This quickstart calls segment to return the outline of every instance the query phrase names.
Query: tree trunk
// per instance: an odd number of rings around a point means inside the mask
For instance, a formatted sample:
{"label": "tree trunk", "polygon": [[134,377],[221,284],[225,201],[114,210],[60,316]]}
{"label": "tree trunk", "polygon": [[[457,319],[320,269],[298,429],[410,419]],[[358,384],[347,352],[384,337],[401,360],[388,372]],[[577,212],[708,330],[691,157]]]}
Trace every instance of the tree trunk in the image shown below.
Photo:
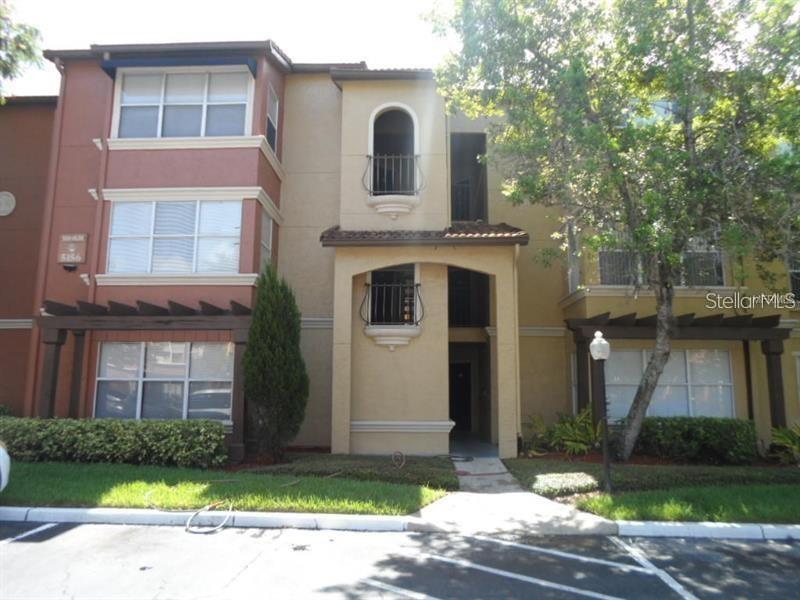
{"label": "tree trunk", "polygon": [[673,301],[674,290],[671,284],[661,282],[652,286],[655,292],[657,308],[657,317],[655,346],[648,362],[630,409],[628,415],[623,433],[622,458],[626,461],[630,458],[641,430],[644,419],[658,381],[669,358],[674,327]]}

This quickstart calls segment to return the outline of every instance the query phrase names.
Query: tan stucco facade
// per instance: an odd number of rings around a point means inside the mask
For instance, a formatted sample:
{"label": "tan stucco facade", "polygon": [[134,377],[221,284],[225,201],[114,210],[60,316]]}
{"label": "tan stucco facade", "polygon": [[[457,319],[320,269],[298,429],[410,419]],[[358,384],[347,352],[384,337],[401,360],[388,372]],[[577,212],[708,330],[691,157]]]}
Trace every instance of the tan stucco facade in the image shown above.
{"label": "tan stucco facade", "polygon": [[[654,313],[654,299],[646,292],[599,285],[596,256],[581,257],[581,288],[570,294],[566,264],[557,260],[547,264],[542,255],[560,244],[551,234],[562,229],[557,212],[540,207],[510,205],[502,194],[502,177],[490,162],[487,168],[488,223],[504,222],[527,231],[531,242],[517,246],[461,246],[323,247],[318,240],[321,232],[334,224],[345,230],[441,230],[451,223],[449,155],[451,133],[484,133],[488,122],[447,116],[432,80],[399,80],[333,81],[327,74],[291,75],[286,84],[284,163],[287,175],[283,183],[280,270],[295,289],[304,319],[303,350],[312,380],[308,416],[296,443],[301,446],[330,446],[333,452],[441,454],[449,450],[448,369],[453,360],[472,363],[474,386],[478,380],[475,348],[453,350],[452,344],[482,346],[488,355],[485,411],[478,390],[473,389],[472,432],[497,445],[501,456],[515,455],[518,435],[526,434],[525,424],[534,416],[550,421],[575,411],[575,346],[564,320],[610,312],[615,316],[637,311],[640,316]],[[414,115],[415,151],[424,182],[409,213],[390,216],[377,211],[364,184],[373,122],[382,109],[399,108]],[[366,332],[359,310],[364,297],[367,274],[377,268],[415,263],[426,313],[418,336],[393,349],[379,345]],[[490,323],[488,328],[448,328],[448,265],[490,274]],[[742,342],[709,341],[675,342],[675,349],[727,349],[731,362],[735,418],[749,417]],[[770,418],[765,361],[758,342],[750,344],[753,415],[761,441],[769,440]],[[797,381],[800,339],[789,338],[782,360],[787,421],[800,420],[800,391]],[[706,290],[678,290],[675,313],[709,313],[704,306]],[[614,349],[648,349],[650,341],[613,341]],[[731,271],[726,266],[726,283],[730,283]],[[725,294],[732,287],[713,290]],[[797,318],[786,314],[789,324]]]}

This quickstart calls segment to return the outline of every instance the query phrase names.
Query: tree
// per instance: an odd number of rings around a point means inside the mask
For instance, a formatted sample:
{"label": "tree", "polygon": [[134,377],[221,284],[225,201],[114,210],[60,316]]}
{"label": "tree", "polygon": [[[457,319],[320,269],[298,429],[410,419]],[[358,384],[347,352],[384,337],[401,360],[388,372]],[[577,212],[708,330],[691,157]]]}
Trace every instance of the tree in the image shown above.
{"label": "tree", "polygon": [[37,29],[31,26],[15,22],[12,18],[12,5],[6,0],[0,0],[0,104],[4,95],[4,82],[18,76],[26,64],[39,62],[39,51],[38,46],[40,35]]}
{"label": "tree", "polygon": [[309,382],[304,361],[300,349],[300,315],[292,290],[283,278],[279,278],[274,268],[270,266],[259,277],[257,284],[257,293],[244,361],[244,390],[249,410],[249,425],[256,436],[258,453],[267,452],[276,460],[282,459],[285,445],[296,436],[304,418],[309,388]]}
{"label": "tree", "polygon": [[463,47],[447,59],[437,77],[450,108],[474,116],[495,116],[490,157],[505,175],[505,194],[514,203],[526,202],[559,208],[562,216],[554,235],[568,251],[567,232],[577,235],[581,251],[593,252],[603,248],[623,249],[639,267],[638,285],[649,288],[656,295],[657,323],[654,347],[626,419],[622,452],[626,460],[631,454],[656,385],[668,359],[675,328],[673,305],[675,287],[685,281],[685,253],[703,242],[723,247],[732,259],[737,283],[743,283],[748,271],[741,266],[754,263],[762,279],[769,280],[773,261],[789,259],[797,237],[800,181],[800,13],[797,0],[613,0],[605,4],[589,0],[459,0],[452,15],[438,17],[437,26],[458,36]]}

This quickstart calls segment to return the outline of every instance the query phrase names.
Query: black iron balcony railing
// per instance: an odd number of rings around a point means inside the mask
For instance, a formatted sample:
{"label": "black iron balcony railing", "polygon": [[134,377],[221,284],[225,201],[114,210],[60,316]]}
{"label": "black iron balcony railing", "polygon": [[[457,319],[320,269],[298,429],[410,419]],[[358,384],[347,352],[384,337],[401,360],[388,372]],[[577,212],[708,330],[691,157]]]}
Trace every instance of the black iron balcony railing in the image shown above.
{"label": "black iron balcony railing", "polygon": [[422,176],[419,166],[418,156],[412,155],[375,155],[368,156],[367,166],[363,178],[364,185],[371,195],[416,195],[421,188]]}
{"label": "black iron balcony railing", "polygon": [[424,307],[420,293],[420,284],[392,283],[377,283],[375,284],[365,284],[365,294],[359,310],[360,316],[366,325],[419,325],[424,315]]}

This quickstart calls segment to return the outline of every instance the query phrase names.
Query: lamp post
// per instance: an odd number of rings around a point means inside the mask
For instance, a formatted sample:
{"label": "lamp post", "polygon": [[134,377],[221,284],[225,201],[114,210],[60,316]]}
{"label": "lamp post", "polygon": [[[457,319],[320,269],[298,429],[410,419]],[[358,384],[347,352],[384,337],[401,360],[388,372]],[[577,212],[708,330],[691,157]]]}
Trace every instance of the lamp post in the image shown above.
{"label": "lamp post", "polygon": [[611,493],[611,473],[608,438],[608,416],[605,383],[605,361],[609,358],[611,349],[608,341],[603,338],[602,332],[596,331],[589,348],[593,360],[592,367],[592,382],[594,407],[600,411],[599,416],[602,422],[602,445],[604,480],[605,493]]}

